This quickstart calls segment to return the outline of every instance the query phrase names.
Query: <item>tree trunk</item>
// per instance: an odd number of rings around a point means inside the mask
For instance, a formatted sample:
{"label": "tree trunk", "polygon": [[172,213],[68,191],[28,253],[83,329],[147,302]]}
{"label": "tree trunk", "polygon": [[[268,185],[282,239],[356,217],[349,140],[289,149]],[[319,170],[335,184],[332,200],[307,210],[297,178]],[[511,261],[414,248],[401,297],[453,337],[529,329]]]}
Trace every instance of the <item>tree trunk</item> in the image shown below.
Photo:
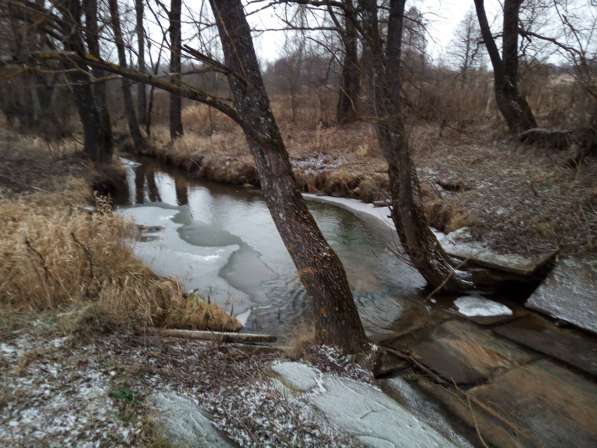
{"label": "tree trunk", "polygon": [[502,57],[500,54],[492,34],[486,14],[483,0],[474,0],[482,36],[493,66],[494,74],[494,88],[497,105],[511,132],[518,133],[537,127],[537,123],[530,107],[525,98],[521,96],[518,86],[519,75],[518,70],[518,27],[520,6],[524,0],[505,0],[504,8],[503,32],[502,36],[503,42]]}
{"label": "tree trunk", "polygon": [[358,119],[358,98],[360,90],[360,70],[358,58],[357,41],[357,32],[354,24],[353,5],[352,0],[344,0],[345,9],[344,18],[344,26],[341,35],[344,47],[344,55],[337,107],[337,122],[340,124],[345,124],[353,122]]}
{"label": "tree trunk", "polygon": [[[96,105],[100,119],[101,125],[98,130],[99,140],[98,144],[101,148],[105,161],[111,160],[113,153],[113,140],[110,117],[107,102],[106,82],[99,80],[105,77],[105,72],[97,68],[92,68],[91,72],[96,81],[92,87],[95,95]],[[86,33],[86,38],[88,50],[91,55],[99,58],[100,54],[98,20],[98,7],[97,0],[83,0],[83,6],[85,11]]]}
{"label": "tree trunk", "polygon": [[[141,73],[146,71],[145,56],[145,41],[144,18],[144,0],[135,0],[136,24],[136,29],[138,49],[138,69]],[[147,104],[146,85],[143,83],[137,83],[137,111],[140,125],[147,125]]]}
{"label": "tree trunk", "polygon": [[247,122],[244,128],[250,151],[254,157],[263,195],[278,230],[297,268],[299,276],[313,302],[317,342],[338,346],[350,351],[361,351],[366,338],[342,264],[336,254],[324,238],[307,208],[298,188],[292,171],[288,155],[278,127],[271,111],[269,100],[263,82],[243,8],[239,0],[209,0],[215,15],[227,67],[232,71],[228,78],[236,110]]}
{"label": "tree trunk", "polygon": [[388,163],[388,170],[392,207],[391,215],[401,242],[413,265],[432,287],[448,290],[463,290],[470,286],[456,275],[448,257],[429,227],[421,205],[419,183],[417,173],[411,158],[401,111],[400,92],[400,63],[405,0],[391,0],[386,48],[384,53],[382,41],[379,31],[376,0],[359,0],[363,11],[363,31],[373,70],[375,122],[377,137],[384,157]]}
{"label": "tree trunk", "polygon": [[[123,102],[129,130],[133,142],[133,146],[137,149],[141,148],[145,145],[145,141],[141,133],[134,106],[131,90],[131,81],[127,78],[122,77],[122,82]],[[115,42],[117,49],[119,64],[122,68],[127,68],[126,53],[122,32],[118,7],[118,0],[109,0],[109,4],[111,19]]]}
{"label": "tree trunk", "polygon": [[188,185],[186,181],[182,178],[176,175],[175,180],[175,189],[177,201],[178,205],[184,205],[188,204]]}
{"label": "tree trunk", "polygon": [[[170,65],[169,70],[171,74],[171,79],[173,83],[180,84],[181,80],[181,0],[171,0],[171,5],[169,17],[170,25]],[[171,93],[170,97],[169,120],[171,141],[183,135],[183,128],[181,116],[182,106],[182,100],[180,94]]]}
{"label": "tree trunk", "polygon": [[[77,70],[68,70],[67,77],[72,87],[73,96],[82,125],[84,136],[84,148],[90,159],[96,162],[103,162],[108,159],[108,155],[104,154],[102,142],[104,137],[100,133],[102,126],[101,117],[98,110],[94,93],[90,84],[89,69],[84,63],[69,63],[67,69],[77,68]],[[64,7],[68,14],[65,18],[63,31],[65,38],[63,43],[66,49],[80,54],[85,53],[81,33],[81,5],[79,0],[65,0]]]}

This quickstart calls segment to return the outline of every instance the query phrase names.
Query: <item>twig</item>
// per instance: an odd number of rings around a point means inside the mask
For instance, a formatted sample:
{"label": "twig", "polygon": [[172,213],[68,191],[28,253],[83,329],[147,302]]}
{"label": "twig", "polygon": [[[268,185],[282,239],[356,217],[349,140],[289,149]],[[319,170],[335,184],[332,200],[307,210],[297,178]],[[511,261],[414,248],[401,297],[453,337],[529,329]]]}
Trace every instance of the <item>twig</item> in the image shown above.
{"label": "twig", "polygon": [[38,257],[40,261],[40,263],[44,271],[45,277],[47,282],[49,280],[50,272],[44,257],[43,256],[38,250],[34,248],[31,242],[30,242],[26,237],[24,241],[26,246],[26,247]]}
{"label": "twig", "polygon": [[88,247],[78,240],[74,233],[75,232],[71,232],[71,237],[75,243],[77,245],[81,248],[85,255],[87,259],[89,267],[89,277],[92,281],[94,278],[93,259],[92,254]]}

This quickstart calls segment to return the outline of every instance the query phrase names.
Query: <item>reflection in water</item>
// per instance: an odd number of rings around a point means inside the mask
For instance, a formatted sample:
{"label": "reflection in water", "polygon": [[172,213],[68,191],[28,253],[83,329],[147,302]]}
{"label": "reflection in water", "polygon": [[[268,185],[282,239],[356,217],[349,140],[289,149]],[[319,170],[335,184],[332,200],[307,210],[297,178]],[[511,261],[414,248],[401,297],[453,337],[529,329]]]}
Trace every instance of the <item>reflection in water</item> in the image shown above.
{"label": "reflection in water", "polygon": [[175,191],[178,205],[184,205],[188,204],[188,185],[185,179],[179,176],[174,178],[175,182]]}
{"label": "reflection in water", "polygon": [[[189,180],[150,163],[140,164],[125,160],[130,189],[134,197],[122,202],[119,212],[141,224],[165,227],[155,238],[135,243],[134,252],[159,274],[178,277],[187,290],[195,290],[237,315],[248,317],[245,328],[278,333],[297,323],[308,308],[308,301],[291,259],[280,238],[266,206],[258,193],[239,188]],[[322,231],[343,262],[366,329],[371,333],[382,334],[411,304],[410,299],[418,297],[423,281],[414,270],[396,258],[387,248],[388,240],[383,232],[346,211],[327,204],[309,203],[309,207]]]}

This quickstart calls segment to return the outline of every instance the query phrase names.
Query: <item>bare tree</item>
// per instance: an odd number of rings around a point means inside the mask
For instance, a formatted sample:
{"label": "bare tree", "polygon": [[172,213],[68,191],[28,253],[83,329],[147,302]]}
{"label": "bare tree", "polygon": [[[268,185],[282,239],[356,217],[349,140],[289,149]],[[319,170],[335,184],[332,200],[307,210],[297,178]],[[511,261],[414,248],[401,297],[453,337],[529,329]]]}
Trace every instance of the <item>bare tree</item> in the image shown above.
{"label": "bare tree", "polygon": [[518,86],[519,79],[518,58],[519,16],[521,6],[524,0],[504,0],[503,12],[502,53],[499,52],[488,21],[485,9],[484,0],[474,0],[478,20],[482,36],[493,67],[494,75],[494,88],[497,105],[511,132],[518,133],[538,126],[532,111],[525,98],[520,94]]}
{"label": "bare tree", "polygon": [[[101,114],[97,106],[97,100],[90,81],[90,69],[88,65],[81,61],[64,60],[63,63],[66,69],[67,77],[72,87],[73,97],[75,101],[82,125],[84,136],[84,148],[92,160],[98,162],[106,162],[112,159],[112,147],[105,146],[107,140],[103,133],[104,128]],[[59,9],[63,19],[57,22],[62,34],[62,40],[65,49],[78,53],[85,53],[86,50],[83,43],[81,22],[82,8],[79,0],[65,0]]]}
{"label": "bare tree", "polygon": [[389,183],[392,202],[391,215],[401,242],[412,263],[433,288],[449,290],[465,290],[472,285],[461,278],[451,264],[450,260],[429,227],[421,205],[419,183],[415,167],[412,160],[401,109],[401,78],[400,73],[404,16],[406,0],[390,0],[385,51],[379,25],[377,0],[358,0],[362,13],[362,30],[364,43],[368,48],[373,72],[375,124],[379,145],[388,164]]}
{"label": "bare tree", "polygon": [[297,186],[283,140],[271,110],[267,94],[264,87],[248,24],[240,0],[210,0],[216,18],[225,57],[225,64],[229,71],[228,78],[236,110],[246,121],[245,125],[254,130],[246,134],[250,150],[254,157],[263,195],[282,238],[292,257],[304,285],[314,304],[316,331],[319,342],[336,345],[352,351],[360,350],[365,339],[364,333],[346,276],[340,260],[324,238],[308,210]]}
{"label": "bare tree", "polygon": [[479,66],[482,60],[482,54],[480,45],[482,41],[481,34],[476,16],[474,10],[469,10],[459,24],[456,34],[452,43],[452,49],[450,53],[458,66],[458,70],[462,87],[466,85],[470,71]]}
{"label": "bare tree", "polygon": [[338,29],[343,46],[343,50],[342,70],[339,89],[336,117],[338,124],[345,124],[353,122],[358,119],[358,98],[360,91],[360,70],[358,54],[358,36],[355,24],[356,17],[352,0],[343,0],[344,7],[342,11],[343,23],[339,21],[331,7],[328,8],[331,17]]}
{"label": "bare tree", "polygon": [[[101,121],[101,125],[99,131],[101,141],[100,143],[107,158],[110,159],[113,151],[113,141],[110,114],[108,109],[106,83],[104,79],[106,75],[103,70],[96,68],[92,68],[91,72],[96,81],[91,88],[94,90],[96,104]],[[98,22],[98,5],[97,0],[83,0],[83,5],[85,12],[85,31],[88,53],[96,57],[100,57],[99,31]]]}
{"label": "bare tree", "polygon": [[[144,17],[144,0],[134,0],[135,5],[136,25],[137,45],[138,49],[137,64],[139,71],[144,72],[146,71],[145,55],[145,40]],[[142,83],[137,83],[137,110],[139,122],[140,125],[147,125],[148,120],[147,113],[147,103],[146,86]]]}
{"label": "bare tree", "polygon": [[[170,71],[173,83],[180,84],[181,80],[181,0],[171,0],[169,16],[170,34]],[[184,134],[181,115],[182,109],[182,100],[180,95],[171,92],[170,97],[169,119],[170,127],[170,135],[172,141]]]}
{"label": "bare tree", "polygon": [[[131,90],[131,83],[129,79],[123,78],[121,83],[123,95],[123,102],[129,130],[133,144],[135,148],[141,148],[145,145],[145,141],[141,133],[133,101]],[[126,68],[127,64],[125,46],[120,20],[118,4],[118,0],[109,0],[109,6],[114,37],[114,41],[117,49],[119,64],[121,67]]]}
{"label": "bare tree", "polygon": [[537,142],[558,147],[567,146],[573,143],[577,148],[577,154],[570,162],[575,165],[583,160],[589,153],[597,151],[597,49],[595,35],[597,29],[597,10],[593,8],[582,8],[580,14],[574,10],[587,0],[546,0],[542,1],[536,0],[538,4],[532,5],[539,9],[551,9],[550,21],[552,34],[546,35],[539,31],[535,31],[526,23],[519,28],[519,32],[528,43],[539,41],[552,47],[556,52],[571,68],[577,85],[583,93],[584,101],[579,101],[582,112],[579,117],[575,117],[578,123],[573,130],[551,130],[547,132],[542,129],[533,129],[525,132],[520,135],[521,140],[532,143]]}

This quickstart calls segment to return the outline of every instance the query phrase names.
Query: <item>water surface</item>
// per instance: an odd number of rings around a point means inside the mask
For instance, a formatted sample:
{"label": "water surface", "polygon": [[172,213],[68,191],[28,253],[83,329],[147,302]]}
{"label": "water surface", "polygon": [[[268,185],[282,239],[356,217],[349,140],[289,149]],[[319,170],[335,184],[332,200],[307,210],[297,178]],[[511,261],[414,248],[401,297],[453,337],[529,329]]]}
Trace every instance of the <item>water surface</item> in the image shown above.
{"label": "water surface", "polygon": [[[308,309],[309,301],[299,280],[293,263],[279,236],[266,205],[258,191],[188,179],[184,174],[144,160],[135,161],[124,159],[130,193],[120,201],[119,213],[142,225],[162,227],[134,244],[134,252],[158,274],[177,277],[187,291],[195,290],[203,296],[220,305],[243,321],[247,330],[281,333],[298,322]],[[424,282],[417,272],[395,256],[389,248],[393,245],[392,236],[377,223],[366,220],[336,206],[317,202],[308,202],[309,207],[324,235],[342,260],[365,327],[370,334],[380,336],[388,332],[392,325],[420,295]]]}

